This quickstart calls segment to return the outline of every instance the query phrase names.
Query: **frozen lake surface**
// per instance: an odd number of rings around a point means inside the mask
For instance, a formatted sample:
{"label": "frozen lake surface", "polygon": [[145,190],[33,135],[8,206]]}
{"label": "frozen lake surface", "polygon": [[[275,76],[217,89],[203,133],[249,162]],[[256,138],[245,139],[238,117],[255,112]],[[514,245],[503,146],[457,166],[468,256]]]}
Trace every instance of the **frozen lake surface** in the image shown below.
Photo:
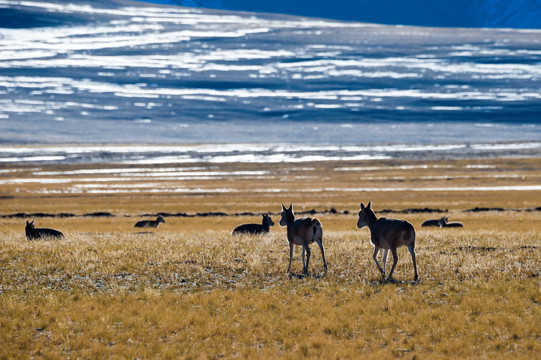
{"label": "frozen lake surface", "polygon": [[[4,26],[0,28],[0,144],[124,144],[128,143],[167,144],[230,143],[240,147],[241,157],[250,146],[237,144],[296,144],[338,146],[340,150],[332,156],[367,158],[407,155],[413,151],[345,151],[343,146],[435,145],[460,147],[447,150],[448,154],[463,154],[476,148],[470,145],[500,143],[529,144],[541,141],[541,30],[427,28],[373,25],[274,15],[227,12],[112,1],[24,1],[0,0],[0,11]],[[263,153],[288,160],[281,151],[257,150],[250,155],[256,159]],[[40,153],[21,157],[58,156],[55,161],[69,158],[69,153],[50,154],[45,150]],[[322,156],[312,149],[302,156]],[[526,149],[528,154],[540,151],[535,147]],[[4,150],[0,155],[6,162],[9,157]],[[144,161],[134,155],[130,161]]]}
{"label": "frozen lake surface", "polygon": [[[317,161],[352,161],[398,159],[436,160],[441,159],[484,158],[507,156],[538,157],[541,153],[541,142],[521,142],[517,143],[435,144],[425,144],[347,145],[271,144],[244,143],[184,145],[111,145],[75,146],[71,145],[55,146],[13,146],[5,145],[0,147],[0,164],[49,163],[81,164],[104,163],[140,166],[209,163],[223,164],[228,163],[303,163]],[[198,173],[201,177],[207,175]]]}

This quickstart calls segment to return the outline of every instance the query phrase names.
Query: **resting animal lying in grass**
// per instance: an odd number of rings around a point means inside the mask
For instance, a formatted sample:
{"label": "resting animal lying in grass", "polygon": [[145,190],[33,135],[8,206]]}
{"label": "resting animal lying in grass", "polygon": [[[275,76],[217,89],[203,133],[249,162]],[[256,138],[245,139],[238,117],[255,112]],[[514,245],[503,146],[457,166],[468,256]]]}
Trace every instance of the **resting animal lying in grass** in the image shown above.
{"label": "resting animal lying in grass", "polygon": [[157,228],[160,223],[165,223],[164,219],[160,216],[158,216],[156,220],[143,220],[138,222],[133,226],[135,227],[139,227],[144,228],[148,227]]}
{"label": "resting animal lying in grass", "polygon": [[255,234],[268,233],[270,230],[270,226],[274,226],[274,223],[271,218],[268,214],[262,214],[262,224],[254,224],[254,223],[239,225],[233,230],[232,234]]}
{"label": "resting animal lying in grass", "polygon": [[59,231],[53,229],[45,228],[34,228],[34,221],[30,222],[26,220],[25,232],[27,240],[32,240],[44,238],[55,238],[59,239],[65,236]]}

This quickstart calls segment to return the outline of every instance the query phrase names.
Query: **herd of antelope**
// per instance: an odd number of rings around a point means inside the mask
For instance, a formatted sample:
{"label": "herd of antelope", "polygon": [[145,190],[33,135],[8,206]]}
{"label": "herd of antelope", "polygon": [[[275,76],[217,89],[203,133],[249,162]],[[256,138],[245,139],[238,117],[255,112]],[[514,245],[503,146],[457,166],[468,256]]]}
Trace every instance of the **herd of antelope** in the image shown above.
{"label": "herd of antelope", "polygon": [[[369,227],[371,243],[374,247],[373,258],[384,280],[390,282],[398,260],[397,248],[405,245],[408,249],[412,258],[414,273],[414,282],[419,279],[417,268],[415,250],[415,231],[413,225],[405,220],[382,218],[378,218],[372,208],[371,200],[366,206],[361,202],[357,228]],[[287,228],[287,239],[289,243],[289,256],[288,273],[291,273],[291,266],[295,244],[302,247],[303,275],[307,275],[311,254],[310,245],[315,241],[320,248],[325,273],[327,269],[327,265],[324,248],[322,243],[323,235],[322,223],[317,219],[308,217],[296,219],[293,210],[292,204],[287,208],[282,204],[281,218],[279,224]],[[262,214],[262,224],[245,224],[237,226],[233,231],[232,235],[241,234],[260,234],[269,232],[274,223],[268,214]],[[34,228],[34,221],[26,221],[25,231],[27,240],[34,240],[44,238],[63,238],[64,236],[60,231],[47,228]],[[448,217],[443,217],[439,219],[425,221],[421,226],[454,227],[463,227],[462,223],[456,222],[448,222]],[[156,220],[145,220],[137,222],[134,227],[146,227],[157,228],[160,223],[166,223],[162,217],[158,216]],[[389,250],[393,256],[393,263],[389,273],[386,278],[386,263]],[[383,252],[382,267],[378,261],[377,256],[381,249]]]}

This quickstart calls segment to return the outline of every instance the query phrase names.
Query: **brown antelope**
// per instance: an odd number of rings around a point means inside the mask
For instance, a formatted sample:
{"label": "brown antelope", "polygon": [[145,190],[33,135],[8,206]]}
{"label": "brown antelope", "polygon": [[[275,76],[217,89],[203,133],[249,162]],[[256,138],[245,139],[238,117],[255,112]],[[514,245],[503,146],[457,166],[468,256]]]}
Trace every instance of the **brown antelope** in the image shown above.
{"label": "brown antelope", "polygon": [[374,246],[373,258],[377,266],[381,273],[383,278],[385,278],[385,271],[380,265],[377,259],[377,256],[380,249],[384,249],[383,260],[384,268],[387,256],[389,250],[393,253],[393,264],[386,281],[392,280],[392,276],[396,265],[398,261],[397,248],[401,246],[407,246],[413,260],[414,272],[414,280],[418,281],[418,276],[415,253],[415,231],[413,225],[407,221],[403,220],[379,218],[373,213],[371,200],[366,208],[361,202],[361,209],[359,213],[359,219],[357,223],[357,228],[362,228],[368,225],[371,235],[371,242]]}
{"label": "brown antelope", "polygon": [[[287,235],[290,251],[288,270],[289,274],[291,271],[291,265],[294,249],[294,245],[302,246],[303,272],[306,276],[308,270],[311,253],[309,245],[316,241],[321,251],[325,273],[327,270],[327,264],[325,258],[324,249],[322,243],[322,226],[320,221],[315,218],[303,218],[295,220],[292,204],[287,210],[282,203],[282,208],[280,224],[282,226],[287,226]],[[305,260],[305,252],[306,254],[306,263]]]}
{"label": "brown antelope", "polygon": [[160,223],[165,223],[164,219],[160,216],[158,216],[156,220],[143,220],[138,222],[133,226],[135,227],[139,227],[144,228],[148,227],[157,228]]}
{"label": "brown antelope", "polygon": [[34,228],[34,221],[30,222],[26,220],[25,231],[27,240],[31,240],[43,238],[62,238],[65,236],[61,232],[53,229],[45,228]]}
{"label": "brown antelope", "polygon": [[446,223],[447,225],[448,219],[448,217],[442,217],[439,219],[427,220],[422,223],[421,227],[429,227],[431,226],[444,227]]}
{"label": "brown antelope", "polygon": [[237,226],[233,231],[232,234],[241,234],[245,233],[250,234],[255,234],[268,233],[270,229],[270,226],[274,226],[274,223],[271,218],[268,214],[262,214],[262,224],[245,224]]}

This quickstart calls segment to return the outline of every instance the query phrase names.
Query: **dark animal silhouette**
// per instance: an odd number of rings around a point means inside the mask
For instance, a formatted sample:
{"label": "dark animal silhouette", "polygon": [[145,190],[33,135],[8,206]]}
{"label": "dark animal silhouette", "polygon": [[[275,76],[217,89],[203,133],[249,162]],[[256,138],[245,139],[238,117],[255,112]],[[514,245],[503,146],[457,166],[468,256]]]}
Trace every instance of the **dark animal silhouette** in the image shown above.
{"label": "dark animal silhouette", "polygon": [[448,217],[442,217],[439,219],[427,220],[424,222],[423,222],[421,226],[424,227],[429,227],[433,226],[438,227],[444,227],[444,224],[446,224],[448,220]]}
{"label": "dark animal silhouette", "polygon": [[34,228],[34,221],[30,222],[26,220],[25,232],[27,240],[32,240],[44,238],[58,238],[56,239],[64,238],[64,235],[59,231],[53,229],[45,228]]}
{"label": "dark animal silhouette", "polygon": [[418,275],[416,263],[415,249],[415,231],[413,225],[407,221],[403,220],[379,218],[373,213],[371,200],[366,208],[361,202],[361,209],[359,213],[359,219],[357,223],[357,228],[362,228],[367,225],[371,234],[371,242],[374,246],[373,258],[377,266],[381,273],[383,278],[385,278],[385,271],[380,265],[377,259],[377,256],[380,249],[384,249],[383,262],[385,264],[387,255],[389,250],[393,253],[393,264],[389,274],[386,280],[391,280],[396,265],[398,261],[397,248],[401,246],[407,246],[413,260],[414,272],[414,280],[418,281]]}
{"label": "dark animal silhouette", "polygon": [[[290,255],[289,259],[288,272],[291,272],[291,265],[294,249],[294,245],[302,246],[303,273],[307,274],[311,253],[309,245],[316,241],[321,251],[325,271],[327,271],[327,264],[325,259],[324,250],[322,243],[322,224],[317,218],[303,218],[295,220],[292,204],[287,210],[282,203],[282,208],[280,224],[282,226],[287,226],[287,236],[290,248]],[[306,253],[306,263],[305,260],[305,251]]]}
{"label": "dark animal silhouette", "polygon": [[462,228],[463,226],[464,225],[460,222],[448,222],[446,221],[443,225],[442,227],[449,227],[458,228],[458,227]]}
{"label": "dark animal silhouette", "polygon": [[274,223],[271,218],[268,214],[262,214],[262,224],[257,224],[253,223],[240,225],[233,230],[232,234],[255,234],[268,233],[270,226],[274,226]]}
{"label": "dark animal silhouette", "polygon": [[148,227],[157,228],[160,223],[165,223],[164,219],[160,216],[158,216],[156,220],[144,220],[137,222],[133,227],[144,228]]}

